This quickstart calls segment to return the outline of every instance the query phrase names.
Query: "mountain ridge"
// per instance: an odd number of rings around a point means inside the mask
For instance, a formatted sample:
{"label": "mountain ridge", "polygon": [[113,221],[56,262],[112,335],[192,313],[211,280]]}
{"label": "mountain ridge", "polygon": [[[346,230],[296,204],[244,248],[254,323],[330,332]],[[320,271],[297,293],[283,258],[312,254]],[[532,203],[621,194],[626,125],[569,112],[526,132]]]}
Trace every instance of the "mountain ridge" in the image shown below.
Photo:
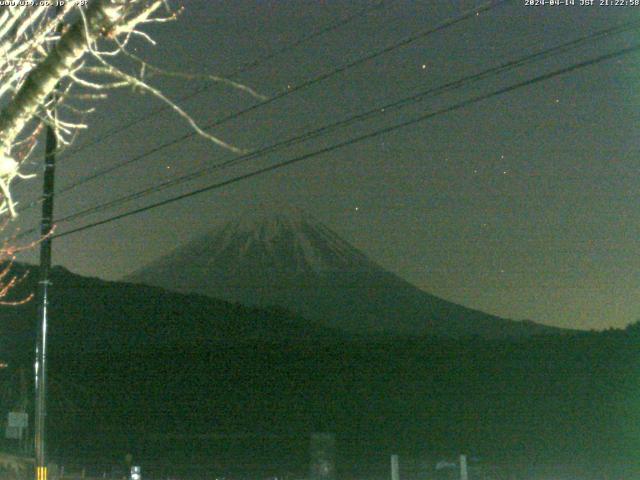
{"label": "mountain ridge", "polygon": [[[638,331],[583,332],[578,335],[542,335],[516,339],[417,337],[357,341],[281,310],[264,311],[198,295],[184,295],[153,287],[82,277],[56,266],[51,271],[51,314],[49,326],[50,442],[71,459],[83,455],[108,460],[114,451],[129,451],[133,434],[139,450],[168,459],[166,445],[150,446],[147,433],[170,434],[253,431],[305,434],[311,431],[334,431],[345,447],[340,453],[349,465],[378,456],[388,448],[407,453],[426,445],[431,453],[473,451],[529,466],[532,456],[577,461],[575,445],[585,459],[611,463],[620,458],[627,469],[637,447],[637,412]],[[0,371],[0,396],[0,412],[13,406],[19,368],[32,369],[37,301],[22,306],[0,308],[0,357],[10,365]],[[264,447],[260,440],[229,453],[228,439],[209,445],[198,461],[222,458],[231,466]],[[28,279],[12,293],[15,300],[35,290],[38,270],[33,267]],[[168,447],[175,463],[193,453],[191,440]],[[22,355],[19,359],[3,357],[11,345]],[[611,404],[611,392],[618,394],[617,406]],[[68,398],[82,407],[69,409]],[[611,478],[637,478],[632,473]],[[25,267],[16,265],[15,274],[20,275]],[[306,453],[307,437],[301,446]]]}
{"label": "mountain ridge", "polygon": [[489,337],[518,337],[541,333],[561,332],[565,330],[528,321],[522,322],[505,319],[452,303],[421,290],[395,274],[386,270],[332,230],[308,214],[299,211],[270,213],[261,210],[225,223],[123,279],[130,282],[153,285],[184,293],[190,292],[255,306],[279,306],[324,325],[354,334],[432,335],[459,336],[479,335]]}
{"label": "mountain ridge", "polygon": [[[195,294],[182,294],[155,287],[81,276],[58,266],[51,270],[50,302],[49,341],[53,348],[81,352],[101,351],[116,352],[148,348],[175,347],[188,348],[205,348],[221,344],[240,344],[244,342],[295,342],[340,341],[344,339],[342,332],[322,326],[280,308],[259,309]],[[31,352],[35,338],[38,304],[35,298],[24,304],[0,308],[0,351],[5,352]],[[26,298],[37,290],[38,267],[22,264],[14,264],[12,274],[19,277],[29,271],[27,278],[11,291],[9,301]]]}

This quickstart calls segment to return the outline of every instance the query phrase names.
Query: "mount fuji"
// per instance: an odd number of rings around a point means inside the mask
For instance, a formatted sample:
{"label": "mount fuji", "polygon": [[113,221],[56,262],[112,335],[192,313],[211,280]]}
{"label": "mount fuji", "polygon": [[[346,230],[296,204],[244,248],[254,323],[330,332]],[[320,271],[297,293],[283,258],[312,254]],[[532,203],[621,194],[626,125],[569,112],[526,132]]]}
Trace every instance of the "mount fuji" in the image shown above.
{"label": "mount fuji", "polygon": [[183,293],[196,293],[252,306],[276,306],[286,308],[309,319],[353,334],[432,335],[455,337],[477,335],[488,338],[522,337],[530,335],[559,332],[563,330],[526,321],[507,320],[449,302],[421,290],[382,267],[309,214],[296,210],[272,212],[258,211],[240,217],[183,246],[125,278],[128,282],[145,284]]}

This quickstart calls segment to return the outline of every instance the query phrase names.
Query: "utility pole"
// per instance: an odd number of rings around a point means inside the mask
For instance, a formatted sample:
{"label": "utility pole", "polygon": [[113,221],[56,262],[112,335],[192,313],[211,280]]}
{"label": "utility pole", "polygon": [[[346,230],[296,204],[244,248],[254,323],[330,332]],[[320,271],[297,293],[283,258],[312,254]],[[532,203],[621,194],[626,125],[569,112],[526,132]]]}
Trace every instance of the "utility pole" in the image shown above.
{"label": "utility pole", "polygon": [[400,480],[399,467],[399,457],[397,454],[393,454],[392,456],[391,454],[391,480]]}
{"label": "utility pole", "polygon": [[[44,175],[43,176],[43,198],[41,224],[40,264],[38,289],[39,311],[39,325],[37,331],[35,371],[35,417],[34,422],[35,476],[36,480],[47,480],[46,437],[47,398],[46,393],[46,350],[49,309],[49,273],[51,266],[51,237],[53,226],[55,155],[57,148],[57,137],[53,126],[48,124],[46,130]],[[50,97],[52,113],[51,117],[54,124],[57,120],[56,104],[58,99],[57,93],[58,83]],[[61,4],[59,1],[54,10],[56,17],[61,11]],[[62,32],[63,24],[61,20],[57,27],[58,34]]]}
{"label": "utility pole", "polygon": [[461,456],[460,454],[460,479],[463,480],[468,480],[467,459],[466,455],[462,454]]}
{"label": "utility pole", "polygon": [[[46,130],[45,159],[43,187],[43,197],[41,227],[40,263],[38,296],[39,304],[39,324],[37,334],[35,372],[36,394],[35,417],[35,434],[36,480],[47,480],[46,447],[46,347],[49,308],[49,273],[51,266],[51,236],[53,225],[54,179],[55,167],[55,154],[57,147],[57,139],[53,127],[49,125]],[[55,104],[52,118],[56,119]]]}

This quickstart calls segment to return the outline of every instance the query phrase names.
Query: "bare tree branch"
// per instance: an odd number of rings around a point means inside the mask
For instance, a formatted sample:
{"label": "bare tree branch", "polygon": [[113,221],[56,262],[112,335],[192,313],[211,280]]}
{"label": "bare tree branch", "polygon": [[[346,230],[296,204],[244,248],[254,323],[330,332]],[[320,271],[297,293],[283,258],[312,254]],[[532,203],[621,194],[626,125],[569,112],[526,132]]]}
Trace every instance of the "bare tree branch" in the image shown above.
{"label": "bare tree branch", "polygon": [[[69,0],[63,9],[52,15],[52,7],[14,8],[0,12],[0,104],[5,106],[0,110],[0,215],[15,216],[14,202],[11,197],[11,182],[16,178],[28,178],[19,172],[20,165],[34,149],[36,132],[45,124],[52,127],[60,145],[64,147],[71,144],[80,130],[87,128],[84,118],[91,109],[86,107],[86,102],[105,98],[107,92],[115,88],[131,87],[133,91],[147,92],[168,105],[202,137],[223,148],[239,153],[244,151],[203,130],[185,110],[170,99],[161,90],[147,83],[145,76],[173,76],[190,80],[202,78],[222,83],[261,99],[265,98],[249,87],[214,75],[198,76],[166,71],[151,65],[141,58],[127,51],[127,45],[138,38],[154,46],[155,41],[139,28],[146,24],[175,20],[182,9],[172,12],[165,0],[93,0],[87,9]],[[133,72],[126,72],[123,66],[111,63],[110,58],[123,56],[134,63]],[[53,114],[55,106],[64,106],[64,118]],[[72,105],[73,101],[82,101],[80,106]],[[17,148],[26,143],[30,148]],[[66,20],[71,24],[61,28]]]}
{"label": "bare tree branch", "polygon": [[10,154],[12,144],[25,126],[45,101],[46,97],[54,91],[56,84],[66,76],[72,69],[75,63],[88,51],[90,43],[95,41],[101,35],[110,34],[117,23],[123,21],[126,9],[133,4],[143,2],[132,0],[99,0],[92,3],[85,14],[86,24],[80,19],[64,33],[53,49],[44,60],[31,71],[24,83],[10,103],[0,113],[0,147],[4,149],[5,155]]}

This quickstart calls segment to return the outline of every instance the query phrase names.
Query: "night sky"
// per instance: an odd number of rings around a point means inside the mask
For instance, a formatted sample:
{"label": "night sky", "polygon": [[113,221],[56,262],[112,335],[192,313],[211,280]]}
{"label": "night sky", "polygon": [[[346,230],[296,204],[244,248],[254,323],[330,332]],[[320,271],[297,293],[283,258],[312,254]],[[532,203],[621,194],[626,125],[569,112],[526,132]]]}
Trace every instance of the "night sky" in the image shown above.
{"label": "night sky", "polygon": [[[307,210],[382,265],[421,288],[450,301],[509,318],[583,329],[621,327],[640,318],[640,220],[638,151],[640,54],[633,53],[520,89],[342,149],[211,192],[54,241],[54,262],[80,274],[116,280],[233,216],[257,205],[292,204]],[[137,53],[159,66],[191,73],[229,74],[292,43],[303,36],[371,7],[346,25],[263,62],[236,79],[269,96],[439,24],[480,4],[456,0],[429,2],[384,0],[380,6],[362,0],[326,1],[187,0],[180,20],[147,29],[159,44],[153,48],[140,43]],[[213,131],[222,138],[242,148],[254,149],[512,60],[640,17],[640,7],[573,6],[527,6],[520,0],[499,6],[241,116]],[[80,220],[59,225],[60,232],[329,145],[578,62],[637,43],[637,30],[596,40],[574,50],[343,129],[333,133]],[[191,138],[56,198],[55,212],[58,218],[235,156],[199,138]],[[126,160],[189,131],[188,125],[173,113],[165,112],[75,154],[61,154],[56,181],[61,188],[105,167]],[[124,91],[114,93],[88,120],[91,128],[76,141],[76,148],[161,105],[149,96]],[[258,102],[251,96],[219,84],[181,104],[203,125]],[[160,79],[154,82],[174,99],[188,94],[201,86],[202,80]],[[16,198],[25,205],[39,195],[40,178],[16,186]],[[37,224],[38,207],[24,211],[16,225],[26,229]],[[34,261],[34,251],[22,259]]]}

